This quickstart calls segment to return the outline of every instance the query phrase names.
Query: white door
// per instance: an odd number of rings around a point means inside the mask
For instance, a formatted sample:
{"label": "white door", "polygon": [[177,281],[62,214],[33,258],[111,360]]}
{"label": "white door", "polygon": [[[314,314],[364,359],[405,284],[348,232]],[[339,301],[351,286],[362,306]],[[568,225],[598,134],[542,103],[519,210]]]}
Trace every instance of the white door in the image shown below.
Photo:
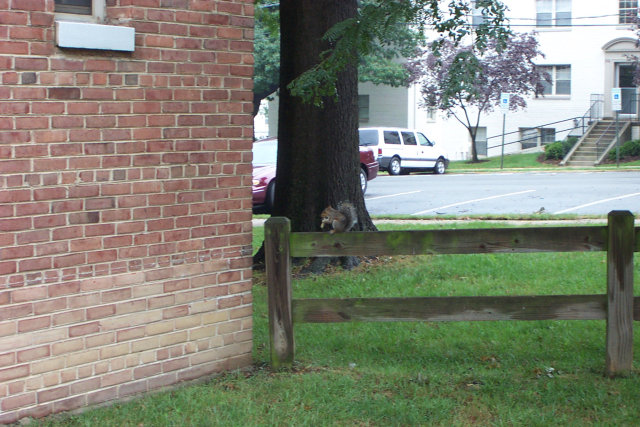
{"label": "white door", "polygon": [[404,148],[405,158],[403,161],[403,166],[410,168],[420,168],[424,167],[423,162],[422,156],[420,154],[419,147],[414,132],[408,131],[403,131],[401,132]]}
{"label": "white door", "polygon": [[402,142],[399,132],[395,130],[383,130],[383,136],[382,155],[378,157],[382,167],[388,167],[391,161],[394,157],[398,157],[401,163],[401,167],[406,167],[405,161],[406,157],[405,148]]}
{"label": "white door", "polygon": [[622,107],[621,114],[636,114],[637,112],[636,86],[634,82],[635,67],[633,64],[623,63],[616,63],[616,87],[621,88],[621,97]]}
{"label": "white door", "polygon": [[420,149],[419,153],[422,160],[423,167],[430,168],[434,167],[437,160],[439,156],[439,154],[435,148],[434,143],[429,140],[425,135],[417,131],[416,134]]}

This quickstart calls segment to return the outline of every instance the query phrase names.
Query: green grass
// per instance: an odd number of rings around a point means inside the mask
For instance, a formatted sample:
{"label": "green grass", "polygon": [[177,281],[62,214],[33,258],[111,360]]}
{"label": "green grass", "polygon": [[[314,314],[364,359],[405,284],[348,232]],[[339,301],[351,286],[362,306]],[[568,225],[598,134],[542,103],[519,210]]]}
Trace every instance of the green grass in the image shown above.
{"label": "green grass", "polygon": [[[213,425],[246,426],[260,425],[359,426],[413,425],[436,426],[501,425],[509,426],[590,425],[631,426],[640,424],[640,373],[637,360],[640,353],[640,334],[636,327],[634,371],[625,378],[605,378],[605,321],[578,321],[306,324],[296,325],[296,369],[292,372],[272,372],[267,368],[269,357],[264,273],[256,273],[254,287],[254,368],[249,372],[229,373],[202,384],[185,387],[69,417],[51,417],[37,424],[57,426],[206,426]],[[389,257],[361,265],[356,270],[294,280],[294,297],[315,297],[497,295],[605,293],[605,253],[587,253],[459,255]],[[636,256],[634,273],[638,285],[640,258]],[[398,229],[399,225],[382,225],[382,229]],[[476,227],[495,227],[495,224],[472,224]],[[262,229],[257,226],[255,237],[260,240]]]}
{"label": "green grass", "polygon": [[[517,154],[505,155],[502,163],[503,169],[544,169],[569,170],[552,163],[543,163],[536,161],[541,153],[528,153],[526,154]],[[472,163],[468,161],[450,161],[448,169],[449,172],[481,171],[488,170],[501,170],[501,157],[497,156],[484,159],[477,163]],[[620,164],[620,168],[635,168],[640,167],[640,160],[626,162],[623,160]],[[599,169],[616,169],[616,163],[596,166]]]}
{"label": "green grass", "polygon": [[[520,154],[504,155],[503,168],[509,169],[520,168],[542,168],[546,169],[559,168],[556,165],[537,162],[540,153],[529,153],[525,154]],[[501,156],[484,159],[477,163],[472,163],[468,161],[450,161],[448,169],[451,172],[456,172],[469,170],[500,169],[501,163]]]}
{"label": "green grass", "polygon": [[[640,167],[640,160],[628,161],[624,161],[624,159],[621,159],[620,163],[620,167],[623,168]],[[616,167],[616,163],[614,161],[613,163],[609,163],[601,165],[598,165],[597,168],[614,168]]]}

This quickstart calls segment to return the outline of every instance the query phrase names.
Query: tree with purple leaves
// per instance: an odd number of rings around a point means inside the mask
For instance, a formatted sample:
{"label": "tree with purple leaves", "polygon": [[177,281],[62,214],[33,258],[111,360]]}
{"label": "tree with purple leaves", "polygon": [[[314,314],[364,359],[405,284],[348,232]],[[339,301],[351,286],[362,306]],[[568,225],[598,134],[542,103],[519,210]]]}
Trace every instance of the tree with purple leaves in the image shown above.
{"label": "tree with purple leaves", "polygon": [[540,72],[533,61],[544,56],[539,49],[538,42],[534,34],[517,34],[502,42],[491,39],[482,51],[477,50],[472,46],[459,46],[447,41],[439,45],[437,53],[428,48],[419,59],[412,61],[408,64],[413,82],[421,85],[424,106],[437,108],[457,120],[466,127],[471,138],[472,162],[479,162],[476,144],[476,134],[482,115],[491,112],[499,104],[501,93],[511,93],[509,109],[513,111],[527,107],[525,97],[529,95],[541,95],[543,88],[543,82],[550,79],[548,73]]}

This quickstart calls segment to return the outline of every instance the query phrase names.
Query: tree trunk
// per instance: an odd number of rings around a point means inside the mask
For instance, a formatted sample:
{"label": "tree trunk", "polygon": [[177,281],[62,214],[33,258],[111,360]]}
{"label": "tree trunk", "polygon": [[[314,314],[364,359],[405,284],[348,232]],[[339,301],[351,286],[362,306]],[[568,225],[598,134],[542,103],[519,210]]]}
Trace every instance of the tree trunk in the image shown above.
{"label": "tree trunk", "polygon": [[471,128],[467,128],[469,132],[471,139],[472,163],[476,163],[479,162],[479,161],[476,144],[477,126],[476,124],[476,126]]}
{"label": "tree trunk", "polygon": [[353,63],[340,73],[336,86],[338,99],[325,99],[323,108],[308,104],[290,94],[286,86],[298,76],[318,63],[320,59],[320,53],[330,48],[329,44],[321,39],[325,32],[335,24],[356,15],[357,9],[357,0],[282,0],[280,4],[281,32],[281,52],[277,179],[273,216],[287,216],[291,221],[293,231],[320,231],[320,213],[328,205],[336,206],[338,202],[348,200],[357,208],[359,220],[357,228],[361,230],[371,230],[375,228],[366,210],[359,182],[357,63]]}

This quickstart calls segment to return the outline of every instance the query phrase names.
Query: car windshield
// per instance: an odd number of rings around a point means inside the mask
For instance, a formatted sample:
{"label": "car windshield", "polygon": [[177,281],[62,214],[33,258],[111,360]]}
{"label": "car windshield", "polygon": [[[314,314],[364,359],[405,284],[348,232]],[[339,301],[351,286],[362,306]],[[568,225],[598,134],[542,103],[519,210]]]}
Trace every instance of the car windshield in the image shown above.
{"label": "car windshield", "polygon": [[277,140],[272,139],[265,141],[261,141],[253,143],[253,166],[258,166],[265,165],[276,164],[277,156]]}
{"label": "car windshield", "polygon": [[363,130],[359,130],[359,146],[373,146],[378,144],[378,131],[374,129],[367,129]]}

